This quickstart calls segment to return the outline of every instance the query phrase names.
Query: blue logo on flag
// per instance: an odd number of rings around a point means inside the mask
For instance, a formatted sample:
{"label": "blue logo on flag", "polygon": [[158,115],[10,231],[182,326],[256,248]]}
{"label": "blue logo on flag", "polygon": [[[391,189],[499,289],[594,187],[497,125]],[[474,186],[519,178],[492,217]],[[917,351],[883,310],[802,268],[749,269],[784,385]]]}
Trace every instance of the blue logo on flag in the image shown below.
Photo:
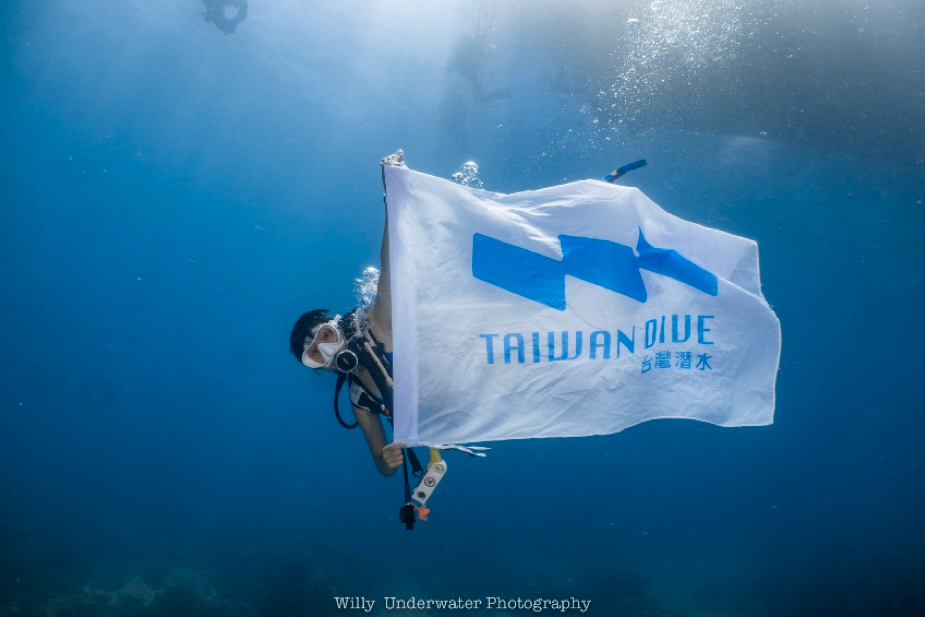
{"label": "blue logo on flag", "polygon": [[645,240],[641,228],[635,254],[631,247],[604,240],[564,235],[558,236],[563,254],[563,260],[556,260],[478,233],[473,236],[472,272],[474,277],[518,295],[558,310],[566,310],[565,275],[569,275],[629,297],[643,303],[647,302],[647,292],[640,273],[640,268],[677,280],[711,296],[718,294],[718,282],[716,276],[690,261],[674,250],[653,247]]}

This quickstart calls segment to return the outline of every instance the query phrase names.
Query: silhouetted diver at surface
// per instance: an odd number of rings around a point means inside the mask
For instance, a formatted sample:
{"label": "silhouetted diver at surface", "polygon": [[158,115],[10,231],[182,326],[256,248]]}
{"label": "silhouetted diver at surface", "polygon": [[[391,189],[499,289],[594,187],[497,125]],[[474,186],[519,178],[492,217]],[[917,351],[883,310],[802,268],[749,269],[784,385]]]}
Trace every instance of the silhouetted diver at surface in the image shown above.
{"label": "silhouetted diver at surface", "polygon": [[[203,14],[205,21],[213,23],[227,35],[235,32],[236,28],[247,16],[248,5],[246,0],[202,0],[204,6],[206,10]],[[233,17],[229,17],[226,12],[226,8],[237,9]]]}
{"label": "silhouetted diver at surface", "polygon": [[486,43],[487,36],[483,34],[480,35],[464,32],[457,39],[447,62],[447,71],[454,71],[471,83],[473,90],[473,97],[475,101],[506,99],[511,97],[510,89],[505,88],[498,89],[491,91],[486,91],[484,87],[484,75],[491,46]]}

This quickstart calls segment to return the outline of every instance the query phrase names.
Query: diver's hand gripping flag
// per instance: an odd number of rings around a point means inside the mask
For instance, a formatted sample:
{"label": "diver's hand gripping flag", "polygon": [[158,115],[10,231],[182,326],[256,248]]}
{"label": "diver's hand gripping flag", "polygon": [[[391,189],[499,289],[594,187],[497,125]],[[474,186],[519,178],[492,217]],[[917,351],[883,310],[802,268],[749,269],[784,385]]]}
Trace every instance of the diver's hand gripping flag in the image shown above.
{"label": "diver's hand gripping flag", "polygon": [[384,165],[389,219],[395,383],[395,440],[413,446],[523,438],[581,436],[614,433],[644,421],[661,418],[688,418],[725,426],[754,426],[772,423],[781,340],[780,323],[761,293],[756,242],[691,223],[670,215],[636,189],[591,180],[507,195],[469,188],[399,166]]}

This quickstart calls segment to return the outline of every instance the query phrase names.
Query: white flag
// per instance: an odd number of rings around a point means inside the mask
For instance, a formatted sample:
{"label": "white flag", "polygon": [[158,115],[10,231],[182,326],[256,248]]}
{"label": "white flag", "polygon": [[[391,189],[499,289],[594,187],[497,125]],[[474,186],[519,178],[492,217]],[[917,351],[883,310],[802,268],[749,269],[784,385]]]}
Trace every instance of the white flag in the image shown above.
{"label": "white flag", "polygon": [[470,188],[401,167],[384,166],[389,218],[395,377],[395,440],[412,445],[457,444],[491,440],[609,434],[657,418],[688,418],[725,426],[755,426],[772,424],[781,340],[780,323],[762,295],[756,242],[687,222],[665,212],[637,189],[591,180],[507,195]]}

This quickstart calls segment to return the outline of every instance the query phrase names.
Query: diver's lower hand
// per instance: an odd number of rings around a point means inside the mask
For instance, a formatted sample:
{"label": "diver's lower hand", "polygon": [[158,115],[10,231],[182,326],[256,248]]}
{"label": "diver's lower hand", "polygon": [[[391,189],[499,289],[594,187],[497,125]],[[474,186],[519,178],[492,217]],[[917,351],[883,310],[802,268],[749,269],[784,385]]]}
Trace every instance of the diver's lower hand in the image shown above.
{"label": "diver's lower hand", "polygon": [[400,466],[403,462],[402,450],[406,447],[406,444],[397,442],[384,446],[382,453],[382,458],[390,469],[394,469]]}

